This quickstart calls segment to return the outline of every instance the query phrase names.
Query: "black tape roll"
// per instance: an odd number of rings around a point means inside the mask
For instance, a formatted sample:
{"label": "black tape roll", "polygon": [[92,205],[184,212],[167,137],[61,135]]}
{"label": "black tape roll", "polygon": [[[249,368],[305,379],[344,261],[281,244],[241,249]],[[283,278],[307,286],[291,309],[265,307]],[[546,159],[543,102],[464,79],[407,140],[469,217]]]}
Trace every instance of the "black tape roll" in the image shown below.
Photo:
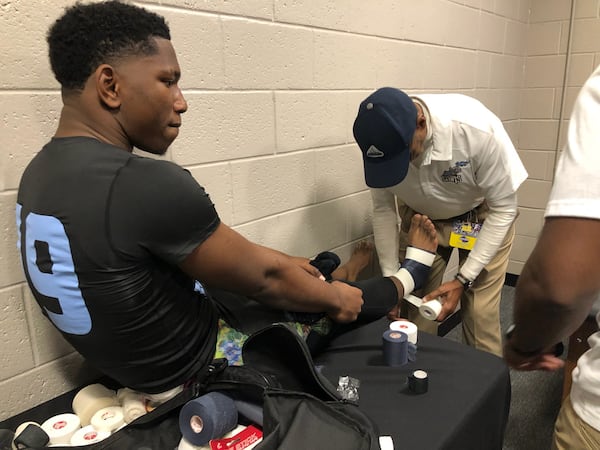
{"label": "black tape roll", "polygon": [[420,370],[415,370],[412,374],[408,376],[408,384],[409,390],[413,393],[418,394],[422,394],[428,392],[428,376],[426,371]]}
{"label": "black tape roll", "polygon": [[33,424],[29,424],[14,438],[14,443],[17,449],[26,448],[36,448],[45,447],[48,443],[50,439],[47,433],[39,426]]}

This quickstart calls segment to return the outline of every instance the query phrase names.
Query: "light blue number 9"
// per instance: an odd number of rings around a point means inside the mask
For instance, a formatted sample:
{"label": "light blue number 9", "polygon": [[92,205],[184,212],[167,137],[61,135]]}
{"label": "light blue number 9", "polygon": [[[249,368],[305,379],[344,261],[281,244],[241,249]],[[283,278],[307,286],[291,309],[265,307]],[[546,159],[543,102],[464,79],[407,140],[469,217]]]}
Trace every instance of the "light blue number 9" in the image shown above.
{"label": "light blue number 9", "polygon": [[[62,310],[62,314],[55,313],[45,308],[49,317],[58,329],[66,333],[78,335],[85,335],[91,331],[91,318],[80,289],[77,276],[75,272],[69,241],[63,225],[57,218],[51,216],[29,213],[25,219],[25,252],[26,268],[34,288],[40,293],[45,296],[57,299]],[[35,241],[47,242],[52,264],[52,273],[42,273],[36,263],[37,253],[35,246]],[[18,244],[20,248],[21,238],[20,234],[21,224],[21,205],[17,204],[17,228],[19,232]]]}

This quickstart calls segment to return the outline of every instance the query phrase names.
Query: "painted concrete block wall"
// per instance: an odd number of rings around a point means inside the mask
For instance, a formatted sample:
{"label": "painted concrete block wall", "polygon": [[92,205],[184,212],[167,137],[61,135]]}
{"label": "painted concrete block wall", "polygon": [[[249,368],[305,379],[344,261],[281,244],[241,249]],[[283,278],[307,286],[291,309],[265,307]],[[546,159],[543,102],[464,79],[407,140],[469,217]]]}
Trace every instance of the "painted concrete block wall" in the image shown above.
{"label": "painted concrete block wall", "polygon": [[543,222],[543,216],[553,180],[555,164],[564,145],[570,114],[578,92],[595,67],[600,64],[600,2],[596,0],[578,0],[571,2],[560,0],[532,0],[526,46],[527,52],[524,87],[521,96],[518,144],[520,155],[529,172],[529,178],[519,190],[520,215],[517,221],[517,233],[508,269],[509,273],[519,274],[536,241]]}
{"label": "painted concrete block wall", "polygon": [[[354,242],[371,235],[370,198],[363,181],[360,156],[350,131],[359,101],[378,86],[394,85],[412,93],[454,91],[478,97],[501,117],[532,173],[518,232],[533,239],[541,222],[538,212],[551,179],[553,140],[536,140],[557,128],[556,99],[561,80],[548,72],[565,58],[564,17],[547,16],[547,2],[532,0],[383,0],[376,2],[353,0],[323,2],[314,0],[163,0],[136,2],[167,17],[183,71],[182,85],[189,104],[180,137],[165,156],[189,169],[211,195],[223,220],[252,240],[294,254],[310,256],[324,249],[335,249],[345,260]],[[14,207],[18,182],[26,164],[52,135],[60,109],[60,93],[47,64],[45,35],[48,26],[72,0],[5,0],[0,7],[0,39],[0,59],[5,69],[0,77],[0,200],[2,235],[0,242],[0,300],[4,313],[0,319],[4,342],[0,370],[0,396],[5,400],[0,419],[5,418],[95,378],[97,374],[82,361],[42,317],[26,286],[15,246]],[[596,55],[583,33],[576,36],[583,53]],[[549,49],[545,36],[561,36]],[[549,10],[561,9],[557,0]],[[535,20],[529,25],[530,6]],[[540,159],[545,169],[537,171]]]}

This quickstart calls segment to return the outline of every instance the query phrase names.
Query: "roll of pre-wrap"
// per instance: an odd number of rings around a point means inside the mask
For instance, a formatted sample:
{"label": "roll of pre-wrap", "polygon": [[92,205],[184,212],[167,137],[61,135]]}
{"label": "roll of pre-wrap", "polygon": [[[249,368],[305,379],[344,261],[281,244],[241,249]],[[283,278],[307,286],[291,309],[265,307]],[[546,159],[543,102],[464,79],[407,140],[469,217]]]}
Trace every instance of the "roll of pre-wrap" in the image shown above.
{"label": "roll of pre-wrap", "polygon": [[125,423],[130,423],[139,417],[147,413],[144,396],[140,393],[128,388],[122,388],[117,391],[117,397],[123,409],[124,419]]}
{"label": "roll of pre-wrap", "polygon": [[408,335],[408,341],[413,344],[417,344],[418,329],[416,324],[407,320],[398,320],[390,323],[389,328],[391,330],[400,331]]}
{"label": "roll of pre-wrap", "polygon": [[392,330],[387,329],[383,334],[382,341],[383,339],[383,354],[386,365],[394,367],[401,366],[408,362],[408,338],[406,334],[400,331]]}
{"label": "roll of pre-wrap", "polygon": [[91,417],[100,409],[111,406],[119,406],[119,404],[115,391],[111,390],[100,384],[93,384],[85,387],[78,392],[73,399],[72,406],[73,412],[81,419],[81,426],[86,426],[90,424]]}
{"label": "roll of pre-wrap", "polygon": [[96,430],[92,425],[88,425],[76,431],[71,438],[70,444],[74,446],[82,446],[91,444],[99,442],[109,437],[111,433],[107,431]]}
{"label": "roll of pre-wrap", "polygon": [[77,430],[81,428],[81,423],[80,419],[77,415],[69,413],[64,413],[50,418],[42,423],[41,427],[49,437],[51,445],[60,444],[70,444],[71,438]]}
{"label": "roll of pre-wrap", "polygon": [[125,425],[123,408],[119,406],[111,406],[98,410],[92,417],[90,423],[96,430],[112,432]]}
{"label": "roll of pre-wrap", "polygon": [[436,320],[440,313],[442,309],[442,305],[439,300],[435,299],[424,303],[419,307],[419,313],[424,317],[429,320]]}
{"label": "roll of pre-wrap", "polygon": [[42,429],[40,425],[34,422],[25,422],[17,427],[15,434],[15,438],[12,445],[16,448],[37,448],[44,447],[49,443],[50,439],[47,433]]}
{"label": "roll of pre-wrap", "polygon": [[408,376],[408,386],[410,391],[416,394],[420,394],[424,393],[428,391],[428,375],[426,371],[420,370],[415,370],[412,374]]}
{"label": "roll of pre-wrap", "polygon": [[188,402],[182,407],[179,416],[179,427],[185,440],[194,445],[204,445],[214,438],[220,437],[232,430],[237,426],[238,416],[237,410],[233,399],[219,392],[211,392]]}

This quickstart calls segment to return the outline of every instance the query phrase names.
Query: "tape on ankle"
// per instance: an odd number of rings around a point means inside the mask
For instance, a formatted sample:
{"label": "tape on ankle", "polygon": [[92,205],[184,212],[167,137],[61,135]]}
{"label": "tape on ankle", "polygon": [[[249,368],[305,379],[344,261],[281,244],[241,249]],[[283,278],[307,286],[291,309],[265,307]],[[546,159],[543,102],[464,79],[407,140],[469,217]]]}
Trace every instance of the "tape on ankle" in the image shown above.
{"label": "tape on ankle", "polygon": [[404,294],[405,296],[409,294],[414,290],[420,289],[428,278],[429,270],[435,258],[435,254],[424,250],[409,246],[406,251],[406,256],[397,273],[393,275],[395,277],[401,282],[404,288]]}

